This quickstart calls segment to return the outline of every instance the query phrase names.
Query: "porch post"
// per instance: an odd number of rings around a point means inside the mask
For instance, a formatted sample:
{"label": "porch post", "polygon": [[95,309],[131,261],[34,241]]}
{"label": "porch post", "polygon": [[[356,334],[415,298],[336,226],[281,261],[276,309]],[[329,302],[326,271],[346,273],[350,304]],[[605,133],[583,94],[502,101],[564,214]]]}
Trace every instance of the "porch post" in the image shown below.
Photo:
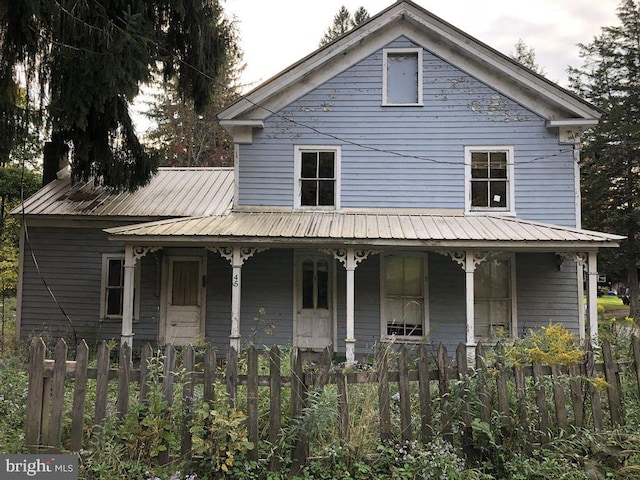
{"label": "porch post", "polygon": [[597,281],[598,277],[597,266],[597,252],[591,250],[588,254],[588,261],[587,265],[588,271],[588,293],[587,297],[590,334],[590,340],[592,344],[596,344],[598,341],[598,325],[597,302]]}
{"label": "porch post", "polygon": [[135,262],[134,246],[127,245],[125,249],[123,288],[123,313],[122,318],[121,345],[127,344],[131,349],[133,342],[133,324],[134,296]]}
{"label": "porch post", "polygon": [[354,312],[355,274],[354,276],[356,265],[354,249],[348,249],[345,267],[346,267],[346,333],[345,344],[346,362],[349,364],[353,364],[355,360],[355,345],[356,341],[355,337],[354,318],[355,314]]}
{"label": "porch post", "polygon": [[476,262],[472,251],[465,251],[465,263],[464,267],[465,275],[466,316],[466,339],[467,353],[474,350],[476,344],[475,341],[475,323],[474,300],[474,275],[476,266]]}
{"label": "porch post", "polygon": [[230,341],[230,347],[233,347],[239,353],[241,345],[240,324],[241,292],[241,273],[243,261],[242,259],[241,250],[238,246],[233,248],[232,267],[232,309]]}

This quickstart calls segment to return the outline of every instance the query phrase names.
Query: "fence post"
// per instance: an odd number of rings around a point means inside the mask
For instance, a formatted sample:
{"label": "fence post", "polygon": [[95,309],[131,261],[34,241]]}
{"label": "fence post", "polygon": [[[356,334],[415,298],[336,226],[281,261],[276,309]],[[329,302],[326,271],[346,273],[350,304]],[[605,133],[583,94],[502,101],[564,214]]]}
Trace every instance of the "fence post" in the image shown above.
{"label": "fence post", "polygon": [[559,365],[551,365],[551,369],[553,382],[553,393],[557,424],[561,430],[566,431],[568,425],[568,421],[566,405],[566,400],[562,386],[560,382],[561,373]]}
{"label": "fence post", "polygon": [[253,449],[248,451],[247,456],[249,460],[257,461],[258,457],[258,353],[254,345],[251,345],[247,352],[247,405],[248,427],[248,440],[253,443]]}
{"label": "fence post", "polygon": [[624,424],[624,419],[622,411],[622,401],[620,381],[618,371],[618,367],[613,360],[612,356],[611,347],[609,341],[605,339],[602,342],[602,350],[604,365],[605,378],[607,382],[607,389],[611,420],[613,426]]}
{"label": "fence post", "polygon": [[183,387],[183,400],[184,422],[182,426],[182,431],[181,454],[184,459],[191,459],[192,442],[192,438],[189,427],[192,420],[191,407],[193,403],[195,380],[195,352],[193,346],[189,345],[184,348],[183,364],[185,371],[185,381]]}
{"label": "fence post", "polygon": [[339,429],[341,441],[344,444],[349,441],[349,406],[348,391],[347,378],[343,370],[339,370],[336,375],[336,379],[338,399],[337,398],[338,406]]}
{"label": "fence post", "polygon": [[141,354],[140,363],[140,367],[139,390],[140,388],[139,398],[141,402],[144,402],[147,398],[149,390],[148,379],[148,375],[149,361],[153,355],[153,350],[149,342],[147,342],[142,349]]}
{"label": "fence post", "polygon": [[[173,396],[175,380],[176,351],[173,345],[170,344],[166,346],[165,351],[163,374],[162,397],[169,407],[165,413],[166,418],[170,421],[170,413],[173,402]],[[158,456],[158,460],[163,466],[169,463],[171,454],[170,449],[170,445],[165,440],[166,449],[160,452]]]}
{"label": "fence post", "polygon": [[71,438],[70,447],[71,451],[76,452],[80,451],[82,447],[83,435],[84,416],[87,386],[88,349],[86,342],[82,340],[77,348],[74,395],[72,415]]}
{"label": "fence post", "polygon": [[491,396],[487,388],[488,378],[484,346],[480,341],[476,346],[476,357],[475,362],[478,372],[478,389],[479,411],[480,420],[485,423],[491,425]]}
{"label": "fence post", "polygon": [[439,390],[440,396],[442,400],[441,405],[442,410],[441,421],[441,426],[443,438],[448,443],[453,444],[452,421],[452,406],[448,394],[448,382],[449,378],[448,373],[448,357],[446,348],[442,343],[438,346],[437,353],[437,365]]}
{"label": "fence post", "polygon": [[506,435],[510,430],[512,426],[509,403],[507,384],[507,369],[505,365],[504,354],[504,347],[500,342],[496,345],[498,374],[496,381],[497,389],[497,398],[498,408],[500,412],[502,433]]}
{"label": "fence post", "polygon": [[216,380],[216,368],[217,368],[215,347],[209,343],[205,349],[204,358],[204,376],[203,399],[213,408],[215,401],[215,389],[214,384]]}
{"label": "fence post", "polygon": [[226,378],[226,385],[230,407],[235,408],[237,404],[238,367],[238,353],[234,347],[230,347],[227,355]]}
{"label": "fence post", "polygon": [[96,396],[94,422],[95,425],[100,425],[106,417],[107,394],[108,388],[108,379],[110,363],[110,353],[108,344],[103,340],[98,349],[97,358],[96,389]]}
{"label": "fence post", "polygon": [[584,411],[582,389],[581,385],[582,381],[582,376],[580,373],[578,365],[572,365],[569,367],[570,383],[570,390],[572,402],[575,426],[580,428],[584,426]]}
{"label": "fence post", "polygon": [[467,388],[468,372],[467,347],[464,343],[460,343],[456,350],[456,363],[458,376],[458,380],[464,385],[460,392],[460,396],[463,406],[463,410],[461,413],[461,417],[463,425],[462,438],[463,447],[467,447],[472,444],[471,417],[470,406],[466,389]]}
{"label": "fence post", "polygon": [[30,453],[37,453],[39,449],[40,438],[42,422],[42,415],[44,380],[44,360],[46,347],[42,339],[38,338],[33,340],[30,351],[28,391],[26,417],[26,425],[25,440]]}
{"label": "fence post", "polygon": [[640,398],[640,339],[637,335],[633,335],[631,340],[632,340],[633,353],[634,361],[634,370],[636,378],[639,391],[638,393]]}
{"label": "fence post", "polygon": [[534,389],[536,396],[536,404],[538,408],[539,420],[539,425],[541,432],[541,443],[546,443],[549,435],[549,418],[545,390],[543,382],[542,366],[537,362],[533,362],[532,366],[534,382]]}
{"label": "fence post", "polygon": [[119,416],[122,420],[128,411],[129,401],[129,388],[131,353],[130,346],[126,342],[120,345],[119,359],[117,409]]}
{"label": "fence post", "polygon": [[47,440],[47,444],[52,452],[59,453],[61,445],[62,417],[64,402],[64,396],[66,373],[67,345],[64,339],[60,338],[56,346],[52,390],[50,420],[49,438]]}
{"label": "fence post", "polygon": [[383,442],[391,439],[391,423],[390,408],[389,385],[389,375],[388,371],[389,353],[389,347],[380,345],[376,355],[378,390],[378,397],[380,417],[380,437]]}
{"label": "fence post", "polygon": [[[296,347],[291,350],[291,392],[292,418],[297,419],[301,417],[304,409],[306,398],[306,389],[304,377],[302,356],[299,348]],[[292,452],[293,468],[294,472],[302,465],[306,462],[307,446],[307,438],[304,432],[301,431]]]}
{"label": "fence post", "polygon": [[429,357],[426,344],[420,344],[418,351],[418,369],[419,389],[420,405],[421,427],[421,441],[425,444],[431,440],[432,434],[431,424],[432,418],[430,384]]}
{"label": "fence post", "polygon": [[398,366],[399,384],[399,396],[401,436],[404,442],[410,442],[412,438],[411,405],[408,366],[407,353],[405,345],[401,345],[399,349],[397,362]]}
{"label": "fence post", "polygon": [[[281,371],[281,361],[280,352],[277,346],[274,346],[269,352],[270,395],[270,417],[269,442],[274,446],[278,440],[281,427],[281,386],[282,382]],[[278,455],[273,455],[270,467],[273,472],[279,471],[281,467]]]}
{"label": "fence post", "polygon": [[597,430],[603,430],[603,419],[601,401],[599,392],[590,380],[596,378],[595,369],[595,361],[592,346],[590,342],[586,342],[585,351],[585,369],[588,381],[587,388],[591,395],[592,411],[594,423],[594,428]]}

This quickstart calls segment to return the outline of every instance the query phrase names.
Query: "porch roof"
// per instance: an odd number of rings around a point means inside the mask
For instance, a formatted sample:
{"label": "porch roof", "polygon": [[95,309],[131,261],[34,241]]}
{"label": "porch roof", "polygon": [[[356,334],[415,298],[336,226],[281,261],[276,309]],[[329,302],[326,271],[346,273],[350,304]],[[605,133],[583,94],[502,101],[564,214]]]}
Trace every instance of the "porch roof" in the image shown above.
{"label": "porch roof", "polygon": [[624,237],[603,233],[524,220],[513,217],[495,216],[467,216],[460,213],[437,214],[406,211],[398,212],[391,211],[383,212],[370,210],[330,212],[290,211],[233,211],[225,215],[206,216],[167,220],[108,229],[105,231],[115,238],[129,242],[142,241],[146,244],[161,245],[165,244],[198,243],[282,244],[345,245],[420,247],[485,247],[489,246],[511,248],[579,248],[616,247]]}

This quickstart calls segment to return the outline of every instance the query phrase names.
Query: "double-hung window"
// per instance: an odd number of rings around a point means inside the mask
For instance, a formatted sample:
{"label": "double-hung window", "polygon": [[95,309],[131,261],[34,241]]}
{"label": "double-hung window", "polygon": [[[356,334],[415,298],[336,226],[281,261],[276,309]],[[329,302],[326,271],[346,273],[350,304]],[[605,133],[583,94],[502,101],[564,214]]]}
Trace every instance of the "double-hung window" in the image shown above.
{"label": "double-hung window", "polygon": [[382,104],[389,106],[420,106],[423,104],[422,81],[422,48],[390,48],[383,50],[383,75]]}
{"label": "double-hung window", "polygon": [[499,212],[512,214],[514,210],[514,173],[513,146],[491,146],[487,147],[465,147],[466,194],[466,212]]}
{"label": "double-hung window", "polygon": [[295,207],[300,208],[323,209],[338,209],[340,196],[340,147],[314,146],[295,146],[295,174],[296,178]]}
{"label": "double-hung window", "polygon": [[513,260],[511,256],[490,259],[483,262],[476,267],[474,274],[474,306],[475,336],[477,340],[485,340],[503,336],[511,336],[514,310],[512,281],[513,277]]}
{"label": "double-hung window", "polygon": [[382,272],[382,321],[383,337],[396,337],[407,340],[420,339],[426,334],[427,325],[426,300],[426,264],[425,257],[416,255],[387,255],[382,258],[383,265]]}
{"label": "double-hung window", "polygon": [[[101,295],[100,314],[101,320],[121,320],[123,315],[124,283],[124,254],[103,254],[102,261]],[[135,271],[134,290],[134,318],[138,318],[139,306],[137,291],[139,291],[139,273],[137,267]]]}

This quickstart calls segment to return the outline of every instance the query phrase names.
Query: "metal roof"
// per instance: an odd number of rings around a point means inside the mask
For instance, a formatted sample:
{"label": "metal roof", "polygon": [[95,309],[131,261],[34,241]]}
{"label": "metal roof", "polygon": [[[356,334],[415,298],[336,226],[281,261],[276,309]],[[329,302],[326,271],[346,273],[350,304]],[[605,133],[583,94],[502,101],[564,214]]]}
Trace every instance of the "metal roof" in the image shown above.
{"label": "metal roof", "polygon": [[520,248],[530,245],[538,247],[543,245],[555,248],[562,246],[617,246],[620,236],[523,220],[512,217],[488,216],[476,216],[410,213],[328,212],[276,211],[233,211],[225,215],[169,220],[108,229],[108,233],[122,240],[140,240],[165,243],[201,241],[220,242],[231,240],[242,243],[303,243],[307,241],[315,243],[338,244],[428,246],[482,246],[498,244]]}
{"label": "metal roof", "polygon": [[[24,214],[31,216],[76,216],[84,218],[91,217],[177,217],[221,214],[229,210],[232,206],[234,187],[233,168],[160,168],[149,184],[133,192],[114,193],[105,187],[94,187],[91,182],[83,182],[73,185],[69,178],[58,179],[46,185],[24,203]],[[22,208],[18,207],[11,212],[15,215],[22,214]]]}

